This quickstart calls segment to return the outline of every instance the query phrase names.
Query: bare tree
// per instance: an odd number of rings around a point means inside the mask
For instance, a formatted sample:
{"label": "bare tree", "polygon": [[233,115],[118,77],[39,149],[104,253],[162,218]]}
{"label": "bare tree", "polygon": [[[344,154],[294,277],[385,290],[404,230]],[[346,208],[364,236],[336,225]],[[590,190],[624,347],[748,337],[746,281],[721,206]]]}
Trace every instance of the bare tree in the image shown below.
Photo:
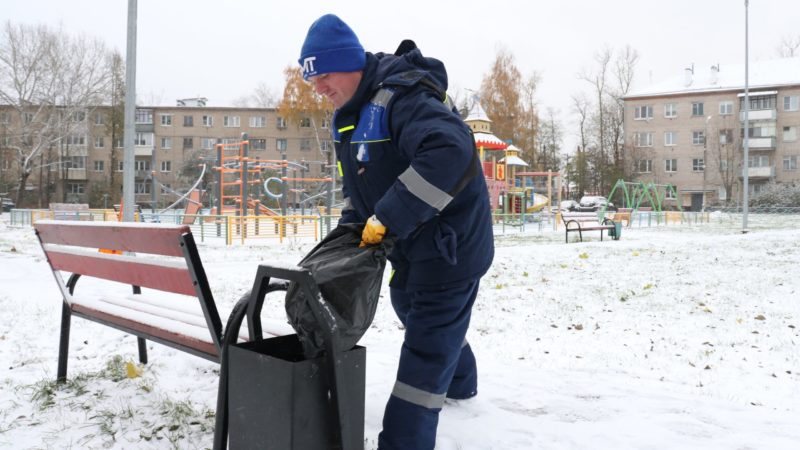
{"label": "bare tree", "polygon": [[597,66],[594,71],[586,70],[578,76],[593,86],[596,102],[595,106],[596,112],[595,120],[597,129],[597,134],[595,138],[595,147],[597,151],[597,162],[596,167],[599,184],[597,187],[600,191],[604,191],[608,183],[605,176],[605,170],[607,163],[607,147],[606,136],[607,132],[606,113],[607,75],[608,69],[612,56],[612,51],[608,46],[595,54],[595,59]]}
{"label": "bare tree", "polygon": [[265,82],[259,82],[258,84],[252,93],[247,95],[241,96],[233,100],[233,105],[239,107],[243,107],[247,108],[251,107],[262,108],[273,108],[277,107],[280,101],[280,97],[276,90],[270,87]]}
{"label": "bare tree", "polygon": [[579,143],[572,165],[572,172],[569,176],[576,185],[578,198],[584,195],[587,189],[587,182],[588,162],[586,156],[586,150],[588,142],[588,124],[590,112],[590,102],[586,97],[584,93],[572,95],[573,105],[573,109],[578,118]]}
{"label": "bare tree", "polygon": [[784,58],[789,58],[800,55],[800,34],[794,36],[786,35],[782,36],[781,41],[776,48],[776,51],[779,57]]}
{"label": "bare tree", "polygon": [[727,116],[709,127],[709,136],[706,136],[705,148],[706,152],[705,170],[710,184],[722,185],[726,195],[726,203],[730,203],[734,200],[733,191],[734,186],[738,185],[742,161],[742,137],[736,132],[738,125],[731,116]]}
{"label": "bare tree", "polygon": [[3,30],[0,45],[0,101],[10,107],[16,127],[9,146],[15,153],[18,172],[17,195],[17,205],[23,205],[27,181],[44,151],[52,152],[53,148],[61,145],[80,144],[80,139],[73,136],[83,136],[85,146],[86,118],[103,99],[107,91],[110,79],[107,62],[107,50],[102,42],[84,37],[72,37],[60,31],[44,26],[15,25],[7,22]]}
{"label": "bare tree", "polygon": [[538,158],[536,166],[546,171],[556,171],[560,170],[561,160],[560,156],[563,137],[563,129],[560,123],[556,118],[556,111],[552,108],[547,108],[546,115],[540,123],[539,134],[539,141],[540,145]]}

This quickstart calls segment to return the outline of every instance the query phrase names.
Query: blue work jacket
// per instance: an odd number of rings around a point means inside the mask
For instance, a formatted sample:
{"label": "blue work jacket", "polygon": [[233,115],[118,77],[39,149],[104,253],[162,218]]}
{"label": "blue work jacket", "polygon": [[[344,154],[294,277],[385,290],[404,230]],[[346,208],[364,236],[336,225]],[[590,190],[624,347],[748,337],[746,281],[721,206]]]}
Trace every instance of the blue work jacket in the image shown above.
{"label": "blue work jacket", "polygon": [[341,223],[364,222],[374,214],[398,240],[389,257],[395,271],[390,285],[408,290],[448,288],[481,277],[491,265],[494,252],[490,205],[486,186],[470,129],[446,101],[447,75],[443,64],[436,59],[423,57],[417,48],[401,56],[367,53],[367,61],[360,84],[352,99],[334,113],[333,135],[344,195],[349,204],[343,212]]}

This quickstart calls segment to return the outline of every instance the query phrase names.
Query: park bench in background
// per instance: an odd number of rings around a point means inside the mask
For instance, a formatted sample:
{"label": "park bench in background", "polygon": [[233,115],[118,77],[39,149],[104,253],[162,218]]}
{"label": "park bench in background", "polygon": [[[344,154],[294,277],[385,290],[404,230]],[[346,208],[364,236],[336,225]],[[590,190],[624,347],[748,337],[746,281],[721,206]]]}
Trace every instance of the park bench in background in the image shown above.
{"label": "park bench in background", "polygon": [[632,208],[620,208],[614,212],[612,221],[619,222],[626,221],[626,226],[630,226],[631,220]]}
{"label": "park bench in background", "polygon": [[[147,363],[146,340],[151,340],[218,363],[224,330],[221,319],[189,226],[133,223],[106,222],[39,221],[35,225],[36,233],[63,297],[57,379],[63,382],[66,378],[71,316],[75,315],[137,336],[140,362]],[[76,293],[76,285],[80,278],[93,278],[117,282],[102,288]],[[264,327],[264,331],[277,336],[294,332],[288,324],[276,321]],[[287,289],[286,281],[276,280],[263,293]],[[248,340],[253,340],[252,331],[239,337]],[[260,325],[260,318],[248,317],[248,324],[254,320]],[[65,283],[61,272],[71,274]]]}
{"label": "park bench in background", "polygon": [[608,218],[599,219],[597,212],[586,213],[574,212],[565,212],[560,215],[565,227],[565,242],[569,243],[568,238],[570,232],[577,232],[582,243],[582,236],[585,231],[600,230],[601,242],[603,239],[603,233],[606,229],[610,231],[615,240],[619,240],[619,235],[616,223]]}
{"label": "park bench in background", "polygon": [[93,220],[93,217],[89,210],[89,204],[57,203],[50,203],[49,208],[52,213],[52,218],[56,220],[66,220],[89,221]]}

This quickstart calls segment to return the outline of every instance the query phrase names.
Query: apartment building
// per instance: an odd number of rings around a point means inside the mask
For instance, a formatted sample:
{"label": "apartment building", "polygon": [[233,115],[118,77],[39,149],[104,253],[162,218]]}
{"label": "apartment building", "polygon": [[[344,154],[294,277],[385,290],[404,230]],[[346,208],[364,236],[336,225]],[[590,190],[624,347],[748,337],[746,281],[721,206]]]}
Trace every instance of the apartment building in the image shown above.
{"label": "apartment building", "polygon": [[[745,76],[743,63],[699,68],[687,68],[681,76],[634,91],[625,97],[625,117],[626,161],[628,172],[634,174],[634,181],[674,186],[677,197],[670,200],[674,206],[679,202],[684,209],[699,210],[706,206],[741,203],[743,182]],[[800,181],[798,129],[800,125],[800,57],[751,62],[749,69],[748,183],[751,196],[757,194],[767,184]]]}
{"label": "apartment building", "polygon": [[[135,199],[141,205],[162,207],[171,203],[196,182],[200,172],[199,166],[205,163],[207,174],[213,174],[217,156],[214,144],[239,142],[243,133],[247,134],[250,144],[248,157],[252,160],[286,160],[294,162],[286,172],[290,178],[322,178],[331,174],[328,151],[333,151],[328,122],[316,125],[321,128],[319,145],[310,119],[291,124],[273,108],[206,107],[202,99],[193,102],[179,101],[177,106],[138,106],[135,113]],[[49,187],[52,201],[90,203],[94,206],[104,206],[100,199],[110,190],[121,186],[124,156],[122,135],[112,137],[109,126],[111,107],[97,107],[79,117],[81,123],[74,126],[67,139],[62,139],[53,151],[43,152],[41,159],[50,161],[45,170],[35,170],[28,182],[29,198],[38,198],[37,189]],[[0,177],[16,180],[16,157],[11,150],[19,134],[20,115],[11,108],[0,106]],[[294,190],[312,187],[316,182],[293,181],[290,187]],[[184,170],[193,165],[198,170]],[[113,177],[115,188],[110,187]]]}

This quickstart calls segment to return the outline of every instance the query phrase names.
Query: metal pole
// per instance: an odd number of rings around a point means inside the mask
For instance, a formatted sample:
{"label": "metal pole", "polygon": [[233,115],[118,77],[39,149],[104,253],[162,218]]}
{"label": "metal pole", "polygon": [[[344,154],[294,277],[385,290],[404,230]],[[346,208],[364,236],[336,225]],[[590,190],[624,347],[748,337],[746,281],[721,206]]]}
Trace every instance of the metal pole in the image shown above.
{"label": "metal pole", "polygon": [[744,126],[745,130],[744,134],[743,151],[743,187],[742,200],[743,204],[742,229],[742,233],[748,233],[747,227],[749,207],[749,113],[749,59],[748,36],[748,12],[749,0],[745,0],[745,86],[744,109]]}
{"label": "metal pole", "polygon": [[127,46],[126,55],[126,90],[124,112],[124,142],[123,175],[123,221],[128,222],[134,221],[134,164],[135,156],[134,152],[135,114],[135,89],[136,67],[136,38],[137,16],[137,0],[128,0]]}

